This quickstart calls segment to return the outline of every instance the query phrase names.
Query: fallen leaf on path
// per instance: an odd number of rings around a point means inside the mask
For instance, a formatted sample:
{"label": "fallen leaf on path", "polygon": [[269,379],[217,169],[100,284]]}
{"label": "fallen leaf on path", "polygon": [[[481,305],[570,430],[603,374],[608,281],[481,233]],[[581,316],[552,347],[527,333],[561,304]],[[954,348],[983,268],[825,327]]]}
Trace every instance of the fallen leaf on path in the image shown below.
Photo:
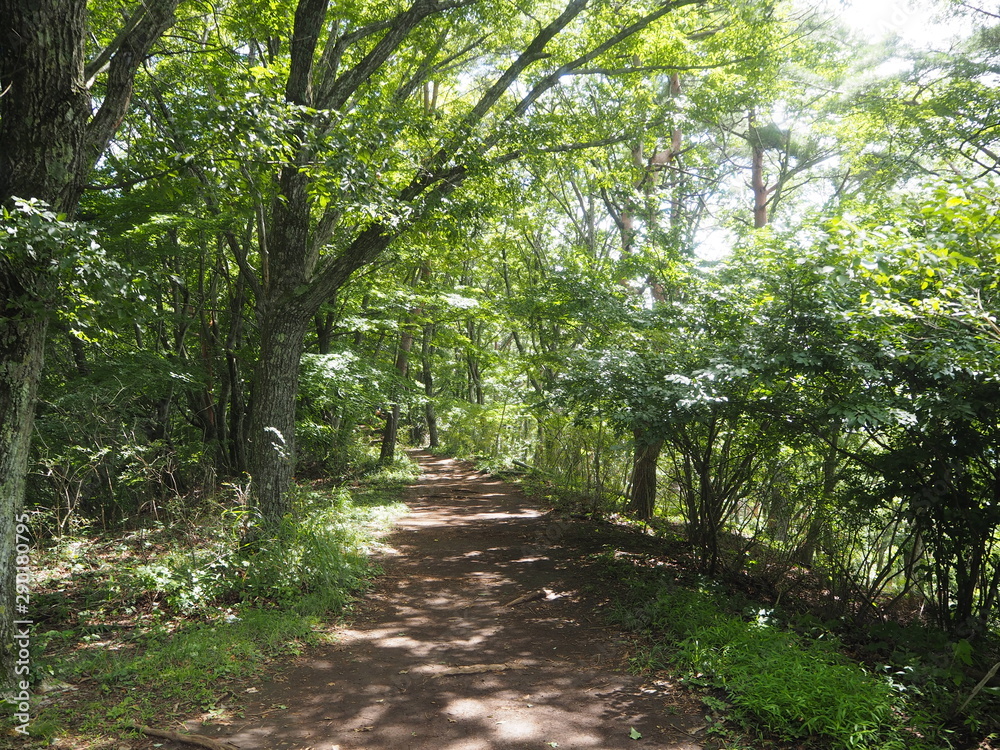
{"label": "fallen leaf on path", "polygon": [[631,739],[636,740],[640,739],[643,735],[634,728],[635,727],[630,727],[630,731],[629,735]]}

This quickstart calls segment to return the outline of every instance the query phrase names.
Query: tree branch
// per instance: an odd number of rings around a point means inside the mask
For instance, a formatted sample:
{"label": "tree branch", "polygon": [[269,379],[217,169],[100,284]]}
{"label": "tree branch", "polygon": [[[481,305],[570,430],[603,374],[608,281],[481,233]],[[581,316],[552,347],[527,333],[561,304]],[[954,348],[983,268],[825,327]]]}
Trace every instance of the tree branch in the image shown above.
{"label": "tree branch", "polygon": [[[317,97],[317,107],[338,110],[342,108],[364,82],[368,80],[402,44],[413,29],[429,16],[438,13],[472,4],[478,0],[458,0],[448,3],[441,3],[437,0],[414,0],[413,4],[406,10],[384,25],[388,32],[358,64],[335,79],[321,86],[322,96]],[[340,45],[339,39],[335,47]]]}
{"label": "tree branch", "polygon": [[126,34],[121,35],[109,64],[106,92],[101,107],[88,125],[84,150],[85,157],[81,161],[76,179],[77,185],[83,185],[87,176],[101,154],[106,149],[127,111],[131,98],[136,72],[157,40],[175,21],[174,13],[181,0],[144,0],[143,11],[137,11],[133,18],[138,18]]}
{"label": "tree branch", "polygon": [[[620,30],[602,43],[574,60],[561,66],[543,79],[521,100],[508,117],[508,121],[519,117],[544,93],[557,84],[562,76],[587,64],[616,45],[646,28],[660,18],[684,6],[702,4],[707,0],[675,0],[666,4],[658,10],[647,15]],[[495,140],[489,145],[495,145]]]}
{"label": "tree branch", "polygon": [[97,57],[85,67],[84,76],[84,85],[88,90],[92,87],[96,78],[107,66],[112,57],[121,46],[125,39],[132,33],[147,14],[148,10],[144,4],[140,3],[113,41],[99,53]]}
{"label": "tree branch", "polygon": [[519,56],[488,89],[456,129],[456,135],[444,143],[429,161],[422,173],[417,175],[400,197],[404,200],[412,200],[437,180],[436,174],[448,163],[461,144],[465,142],[473,127],[479,123],[527,68],[533,63],[547,56],[543,49],[549,42],[586,8],[589,0],[571,0],[560,15],[539,31]]}
{"label": "tree branch", "polygon": [[579,75],[605,75],[610,76],[619,75],[640,74],[652,72],[675,71],[681,72],[685,71],[712,70],[753,60],[754,56],[746,56],[715,64],[697,65],[657,65],[635,66],[620,68],[605,68],[601,67],[591,68],[582,68],[566,72],[562,75],[574,76]]}
{"label": "tree branch", "polygon": [[291,65],[286,85],[285,98],[289,103],[312,106],[312,87],[311,83],[315,51],[318,41],[320,31],[323,27],[329,0],[299,0],[296,7],[293,30],[290,47]]}

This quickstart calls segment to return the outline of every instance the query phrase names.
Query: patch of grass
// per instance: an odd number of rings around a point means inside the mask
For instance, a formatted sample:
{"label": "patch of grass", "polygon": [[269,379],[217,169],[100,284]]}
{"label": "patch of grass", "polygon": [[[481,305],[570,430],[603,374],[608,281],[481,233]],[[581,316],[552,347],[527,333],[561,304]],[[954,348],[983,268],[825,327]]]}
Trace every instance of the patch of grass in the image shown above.
{"label": "patch of grass", "polygon": [[927,724],[913,711],[909,697],[887,675],[875,674],[844,655],[835,638],[811,640],[779,627],[767,610],[733,612],[729,601],[710,580],[682,586],[657,574],[644,575],[631,565],[606,559],[606,573],[625,585],[624,593],[612,611],[612,619],[629,628],[649,634],[648,645],[631,658],[633,666],[640,669],[680,668],[691,686],[725,690],[735,718],[749,728],[788,740],[847,750],[913,748],[940,749],[951,745],[932,716]]}
{"label": "patch of grass", "polygon": [[239,615],[214,623],[196,622],[184,624],[171,631],[166,627],[140,635],[133,644],[115,649],[107,641],[86,644],[60,665],[59,677],[70,685],[91,682],[97,687],[89,701],[72,701],[74,693],[62,693],[50,704],[41,706],[37,724],[58,730],[74,727],[84,734],[125,731],[131,723],[152,723],[176,706],[180,714],[197,709],[206,710],[215,706],[223,693],[244,681],[258,677],[266,665],[276,657],[299,653],[304,646],[319,641],[314,622],[295,613],[276,610],[249,609]]}
{"label": "patch of grass", "polygon": [[32,731],[38,741],[51,745],[56,737],[71,737],[71,747],[82,747],[99,735],[121,736],[130,723],[154,724],[219,708],[226,694],[241,694],[274,659],[296,653],[325,637],[323,622],[346,611],[352,598],[377,571],[370,559],[381,535],[406,508],[399,500],[399,490],[419,473],[405,456],[390,466],[378,468],[353,487],[298,487],[293,498],[294,510],[273,538],[249,546],[241,542],[249,516],[243,506],[231,503],[181,528],[154,527],[113,537],[64,540],[42,554],[35,567],[44,572],[37,584],[32,691],[40,698],[32,708]]}
{"label": "patch of grass", "polygon": [[418,464],[413,461],[403,452],[397,452],[393,462],[388,464],[375,464],[363,473],[361,478],[366,488],[373,489],[397,489],[407,485],[419,478],[421,471]]}

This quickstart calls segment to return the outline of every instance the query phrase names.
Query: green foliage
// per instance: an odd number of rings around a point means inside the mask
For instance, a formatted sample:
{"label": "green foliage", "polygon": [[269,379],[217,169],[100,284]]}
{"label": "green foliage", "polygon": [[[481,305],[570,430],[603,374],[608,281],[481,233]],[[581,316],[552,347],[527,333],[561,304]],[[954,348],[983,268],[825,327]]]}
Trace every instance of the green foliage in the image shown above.
{"label": "green foliage", "polygon": [[89,301],[92,305],[94,300],[82,291],[89,282],[101,280],[103,275],[114,276],[117,266],[107,258],[95,239],[95,232],[79,222],[73,221],[49,209],[45,203],[36,199],[23,200],[15,198],[12,206],[0,205],[0,270],[20,278],[18,286],[11,288],[11,297],[4,303],[34,315],[48,315],[55,311],[61,312],[65,319],[74,320],[74,311]]}
{"label": "green foliage", "polygon": [[990,553],[1000,517],[996,499],[1000,476],[993,449],[1000,430],[1000,413],[996,408],[998,389],[995,364],[1000,345],[993,318],[998,305],[996,275],[1000,237],[997,233],[992,187],[986,184],[936,183],[914,192],[891,224],[876,215],[863,224],[834,220],[830,228],[831,267],[839,268],[837,284],[855,291],[855,302],[842,310],[850,325],[848,340],[854,355],[847,365],[867,387],[861,410],[851,404],[838,405],[843,414],[879,437],[867,450],[853,478],[853,501],[869,508],[903,502],[905,513],[931,551],[929,573],[935,586],[939,621],[951,628],[983,628],[990,616],[983,607],[996,570]]}
{"label": "green foliage", "polygon": [[827,746],[850,749],[867,748],[940,747],[932,740],[921,743],[911,729],[928,737],[938,736],[934,725],[909,727],[901,718],[911,710],[910,698],[899,691],[895,684],[845,657],[838,642],[827,637],[807,638],[779,628],[768,609],[752,610],[745,616],[731,614],[732,603],[710,586],[688,587],[647,577],[637,579],[619,563],[612,566],[612,575],[630,578],[630,589],[612,615],[625,626],[647,631],[653,642],[633,660],[639,668],[663,668],[669,662],[684,670],[690,685],[724,687],[737,717],[751,726],[793,741],[821,741]]}
{"label": "green foliage", "polygon": [[300,653],[305,646],[318,640],[313,621],[289,611],[247,610],[210,623],[196,623],[184,625],[171,632],[165,628],[154,629],[138,636],[135,648],[114,650],[85,647],[55,670],[60,678],[74,680],[86,675],[93,677],[101,692],[102,699],[69,712],[57,703],[46,708],[39,715],[38,722],[49,724],[53,731],[75,725],[85,732],[101,733],[126,730],[132,723],[146,723],[163,712],[165,704],[180,704],[205,710],[218,706],[221,689],[233,680],[257,678],[268,663],[279,656]]}
{"label": "green foliage", "polygon": [[293,501],[294,514],[286,518],[274,537],[247,544],[243,541],[250,511],[239,509],[226,511],[222,523],[213,530],[213,540],[196,550],[180,551],[151,563],[138,566],[133,573],[140,590],[157,592],[175,612],[206,614],[220,604],[239,602],[292,609],[300,613],[317,615],[341,610],[352,592],[361,586],[368,572],[367,556],[370,551],[373,532],[385,528],[390,519],[402,510],[397,503],[357,502],[347,489],[319,491],[298,490]]}
{"label": "green foliage", "polygon": [[524,453],[527,438],[537,425],[530,409],[525,404],[511,403],[492,404],[485,406],[454,400],[440,405],[438,411],[441,429],[444,436],[441,448],[445,453],[462,457],[474,457],[489,456],[496,462],[502,464],[513,459],[524,461],[527,457]]}
{"label": "green foliage", "polygon": [[[52,735],[70,729],[94,733],[123,730],[130,722],[146,723],[174,704],[206,710],[218,707],[221,695],[237,681],[258,678],[268,663],[278,656],[297,653],[320,637],[322,620],[343,612],[374,570],[368,557],[393,519],[406,509],[398,500],[399,488],[414,478],[415,466],[404,457],[391,466],[378,469],[359,487],[319,490],[300,487],[294,500],[295,514],[284,520],[280,538],[245,545],[246,512],[229,500],[197,520],[189,518],[186,532],[160,525],[102,544],[87,539],[66,537],[43,554],[34,602],[40,619],[65,626],[36,634],[35,676],[74,682],[86,674],[100,688],[100,701],[70,709],[56,700],[41,712],[36,723]],[[230,487],[235,500],[244,495],[239,486]],[[134,623],[120,630],[118,623]]]}
{"label": "green foliage", "polygon": [[197,391],[200,372],[166,360],[137,352],[128,357],[109,357],[82,373],[50,373],[44,380],[36,429],[35,453],[39,468],[30,475],[32,510],[44,517],[38,532],[59,536],[69,530],[96,523],[105,526],[143,515],[167,520],[172,510],[180,510],[178,499],[209,481],[213,472],[209,447],[200,441],[196,431],[176,415],[164,414],[165,401],[152,394],[189,393]]}
{"label": "green foliage", "polygon": [[299,471],[308,475],[329,476],[343,476],[363,466],[366,460],[366,450],[356,429],[358,423],[374,422],[377,410],[385,404],[397,378],[389,368],[365,361],[355,352],[345,350],[326,354],[304,354],[300,368],[299,405],[296,424],[296,446]]}

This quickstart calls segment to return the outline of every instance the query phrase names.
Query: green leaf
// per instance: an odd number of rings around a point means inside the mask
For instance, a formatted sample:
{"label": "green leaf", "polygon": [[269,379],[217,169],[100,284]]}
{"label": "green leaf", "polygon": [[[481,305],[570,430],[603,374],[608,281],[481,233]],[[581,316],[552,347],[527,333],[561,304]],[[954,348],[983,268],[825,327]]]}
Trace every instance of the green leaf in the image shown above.
{"label": "green leaf", "polygon": [[631,739],[636,740],[640,739],[643,735],[634,728],[635,727],[630,727],[630,731],[629,735]]}

